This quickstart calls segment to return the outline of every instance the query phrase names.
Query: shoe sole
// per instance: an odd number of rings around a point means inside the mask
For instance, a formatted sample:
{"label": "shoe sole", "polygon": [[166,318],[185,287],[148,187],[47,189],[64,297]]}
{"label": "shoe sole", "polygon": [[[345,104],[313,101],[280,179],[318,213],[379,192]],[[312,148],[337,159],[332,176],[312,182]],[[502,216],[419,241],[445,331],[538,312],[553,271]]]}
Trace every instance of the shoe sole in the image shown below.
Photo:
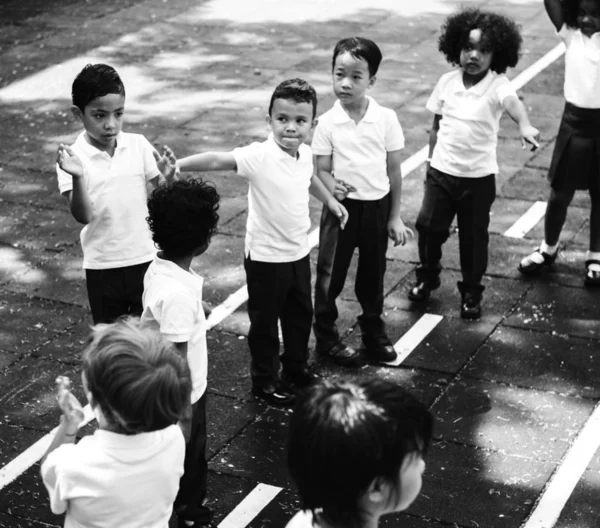
{"label": "shoe sole", "polygon": [[290,406],[294,404],[294,395],[290,398],[284,398],[276,399],[276,397],[270,395],[266,395],[263,393],[258,393],[253,389],[251,392],[255,398],[259,399],[273,406],[279,407],[284,406]]}

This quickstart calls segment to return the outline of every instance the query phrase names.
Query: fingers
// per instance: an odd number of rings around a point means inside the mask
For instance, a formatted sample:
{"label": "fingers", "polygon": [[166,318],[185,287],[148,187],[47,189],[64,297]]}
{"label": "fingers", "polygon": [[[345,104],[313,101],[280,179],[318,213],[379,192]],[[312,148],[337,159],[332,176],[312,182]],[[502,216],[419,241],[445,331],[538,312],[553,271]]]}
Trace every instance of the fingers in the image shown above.
{"label": "fingers", "polygon": [[161,157],[159,153],[156,149],[153,148],[152,153],[152,154],[154,158],[157,163],[161,161]]}

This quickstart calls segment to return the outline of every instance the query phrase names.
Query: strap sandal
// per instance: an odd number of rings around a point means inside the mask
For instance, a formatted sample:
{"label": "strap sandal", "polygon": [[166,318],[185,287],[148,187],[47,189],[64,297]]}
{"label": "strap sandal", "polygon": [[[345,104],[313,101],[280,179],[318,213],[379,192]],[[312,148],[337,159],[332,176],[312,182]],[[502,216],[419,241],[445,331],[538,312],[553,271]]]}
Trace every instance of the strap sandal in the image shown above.
{"label": "strap sandal", "polygon": [[538,275],[544,267],[548,267],[554,263],[561,248],[557,248],[556,252],[552,255],[544,252],[538,247],[533,253],[522,259],[518,267],[519,272],[525,275]]}
{"label": "strap sandal", "polygon": [[586,260],[585,265],[587,269],[586,275],[584,281],[584,285],[587,287],[600,287],[600,271],[595,269],[590,269],[590,265],[595,264],[600,266],[600,261],[595,259],[589,259],[591,260]]}

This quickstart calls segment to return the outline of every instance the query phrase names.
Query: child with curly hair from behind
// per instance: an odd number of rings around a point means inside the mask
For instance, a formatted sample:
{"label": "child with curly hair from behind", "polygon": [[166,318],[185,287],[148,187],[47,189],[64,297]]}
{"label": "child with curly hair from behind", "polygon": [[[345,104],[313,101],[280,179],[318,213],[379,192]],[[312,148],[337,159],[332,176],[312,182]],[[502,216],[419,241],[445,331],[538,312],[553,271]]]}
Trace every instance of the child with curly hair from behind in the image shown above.
{"label": "child with curly hair from behind", "polygon": [[521,261],[518,270],[525,275],[536,275],[554,263],[559,249],[559,239],[568,209],[576,190],[588,190],[591,200],[589,249],[586,255],[584,285],[588,287],[600,287],[600,0],[544,0],[546,10],[560,37],[566,43],[564,93],[566,102],[548,175],[551,187],[544,223],[544,239],[536,250]]}
{"label": "child with curly hair from behind", "polygon": [[84,417],[81,405],[64,382],[59,386],[58,403],[62,413],[61,422],[41,466],[41,475],[49,493],[51,510],[57,514],[66,513],[64,527],[102,528],[167,528],[183,469],[185,442],[180,428],[176,425],[190,395],[191,382],[189,368],[170,343],[157,332],[141,330],[138,318],[131,318],[108,325],[99,325],[94,328],[82,355],[82,382],[85,393],[100,427],[92,434],[74,444],[78,428]]}
{"label": "child with curly hair from behind", "polygon": [[324,380],[305,390],[299,397],[292,415],[288,437],[288,466],[301,500],[302,510],[288,523],[287,528],[375,528],[381,515],[406,510],[420,493],[425,464],[424,458],[432,437],[433,417],[427,408],[394,382],[376,378],[359,381],[343,380]]}
{"label": "child with curly hair from behind", "polygon": [[495,175],[498,171],[496,150],[500,119],[504,110],[518,124],[523,146],[528,143],[537,148],[538,130],[531,125],[525,108],[504,72],[517,64],[522,40],[518,27],[511,19],[499,14],[470,8],[449,16],[442,27],[438,48],[450,63],[459,67],[440,78],[427,104],[427,108],[434,113],[423,202],[416,222],[420,263],[416,270],[417,282],[407,295],[411,301],[425,302],[432,291],[440,286],[442,247],[449,236],[452,220],[457,216],[462,281],[457,282],[461,295],[460,316],[466,319],[478,319],[481,315],[482,279],[487,267],[490,211],[495,198]]}

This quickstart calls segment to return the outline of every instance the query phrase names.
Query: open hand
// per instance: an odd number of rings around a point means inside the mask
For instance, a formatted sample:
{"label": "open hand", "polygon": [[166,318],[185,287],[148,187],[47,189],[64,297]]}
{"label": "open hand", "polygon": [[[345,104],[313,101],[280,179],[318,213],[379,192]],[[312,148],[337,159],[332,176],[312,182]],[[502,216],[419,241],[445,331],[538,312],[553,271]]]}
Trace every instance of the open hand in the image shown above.
{"label": "open hand", "polygon": [[58,148],[56,162],[62,170],[74,177],[82,178],[84,174],[83,166],[81,160],[73,150],[72,148],[61,143]]}
{"label": "open hand", "polygon": [[157,166],[165,180],[169,183],[177,179],[177,166],[176,164],[177,160],[175,154],[166,144],[163,148],[163,152],[162,156],[155,150],[153,150],[153,155],[157,164]]}
{"label": "open hand", "polygon": [[531,151],[535,151],[539,146],[538,140],[540,135],[539,130],[529,124],[520,128],[522,148],[525,149],[528,143],[532,146]]}
{"label": "open hand", "polygon": [[407,243],[409,239],[414,237],[414,233],[410,228],[406,227],[400,217],[395,219],[389,219],[387,227],[388,237],[394,241],[394,246],[403,245]]}
{"label": "open hand", "polygon": [[349,214],[345,207],[337,200],[332,198],[328,201],[328,206],[330,210],[334,215],[338,217],[340,221],[340,225],[341,229],[344,229],[348,219]]}

